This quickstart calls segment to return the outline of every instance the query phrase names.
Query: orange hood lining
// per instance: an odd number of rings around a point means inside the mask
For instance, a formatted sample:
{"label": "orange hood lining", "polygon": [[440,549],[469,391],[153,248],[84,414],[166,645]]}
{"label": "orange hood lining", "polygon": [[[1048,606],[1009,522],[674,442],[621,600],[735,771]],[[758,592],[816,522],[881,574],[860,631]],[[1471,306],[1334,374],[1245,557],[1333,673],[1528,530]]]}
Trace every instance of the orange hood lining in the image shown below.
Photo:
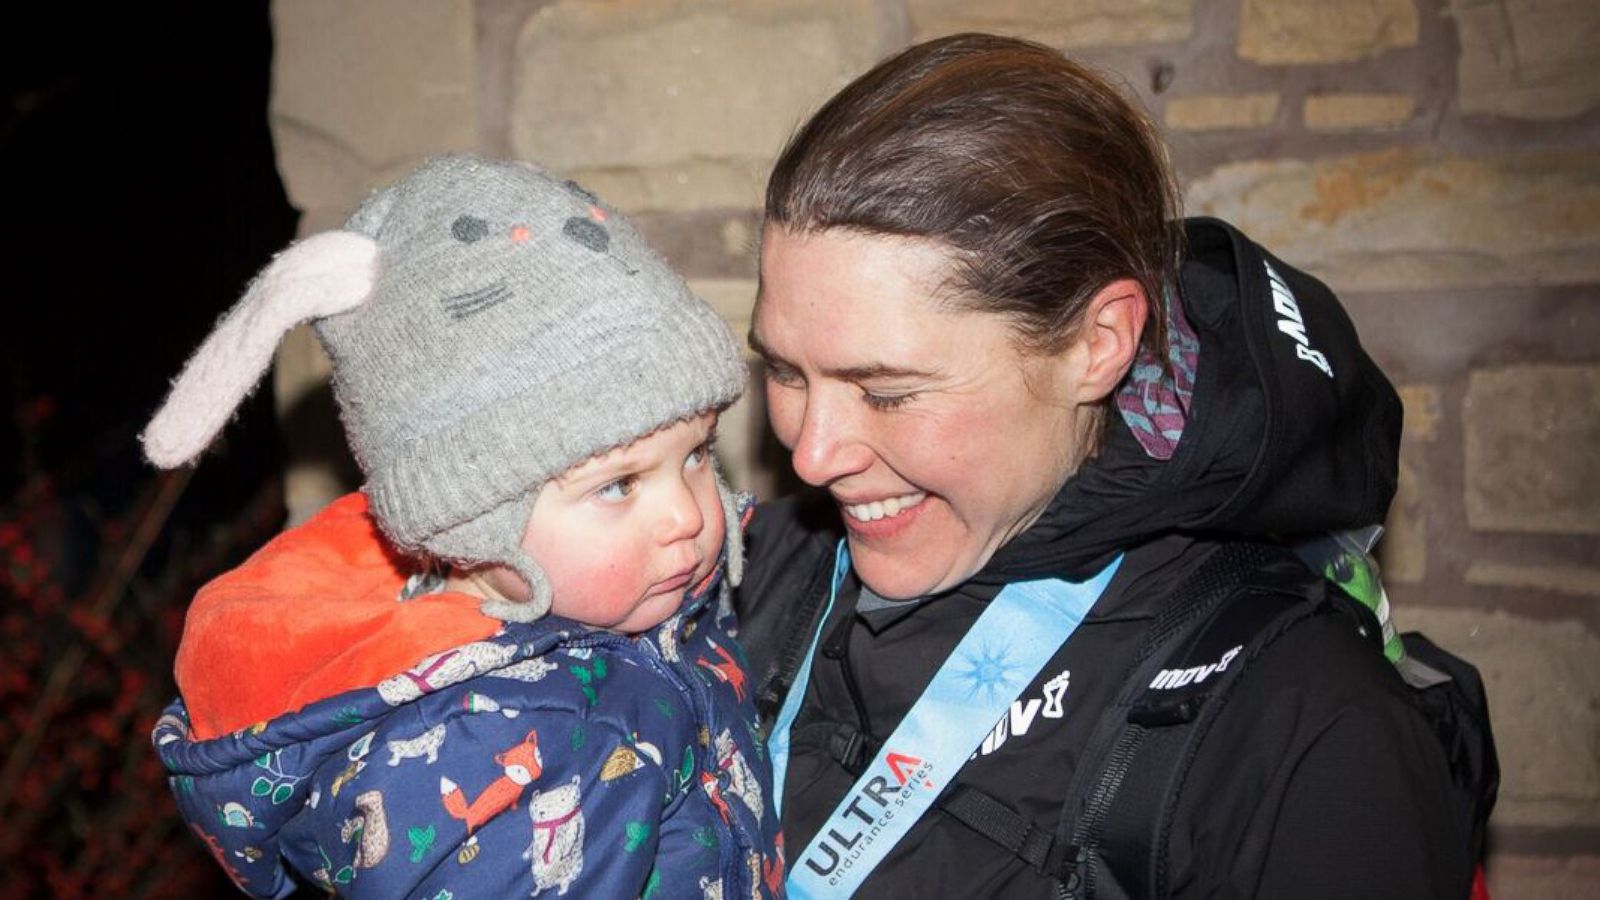
{"label": "orange hood lining", "polygon": [[359,492],[341,497],[303,525],[280,534],[240,566],[205,585],[191,603],[174,671],[197,739],[214,738],[302,708],[308,704],[352,689],[371,687],[431,655],[496,634],[502,623],[479,612],[479,599],[462,593],[437,594],[402,602],[397,598],[416,564],[386,543],[369,514],[367,499]]}

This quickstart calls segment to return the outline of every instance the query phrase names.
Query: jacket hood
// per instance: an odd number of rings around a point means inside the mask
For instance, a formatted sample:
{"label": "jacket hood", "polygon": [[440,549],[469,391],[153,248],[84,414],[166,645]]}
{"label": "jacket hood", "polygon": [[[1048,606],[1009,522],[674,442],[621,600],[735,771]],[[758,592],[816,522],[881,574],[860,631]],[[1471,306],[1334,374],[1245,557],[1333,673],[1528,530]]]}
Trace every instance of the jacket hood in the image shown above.
{"label": "jacket hood", "polygon": [[1396,487],[1402,408],[1395,390],[1361,346],[1352,323],[1328,286],[1271,255],[1224,221],[1202,218],[1185,222],[1187,244],[1176,298],[1186,343],[1199,345],[1190,385],[1178,385],[1182,403],[1163,402],[1154,416],[1112,416],[1099,452],[1065,483],[1036,524],[997,553],[976,579],[996,582],[1050,574],[1083,577],[1098,569],[1111,554],[1164,533],[1186,530],[1261,537],[1335,530],[1382,522]]}
{"label": "jacket hood", "polygon": [[197,738],[211,738],[240,729],[354,688],[371,686],[426,656],[495,634],[502,623],[481,613],[476,597],[446,593],[407,603],[396,602],[415,563],[397,555],[379,535],[363,494],[353,493],[334,502],[303,525],[280,534],[240,566],[205,585],[191,603],[175,665],[175,676]]}

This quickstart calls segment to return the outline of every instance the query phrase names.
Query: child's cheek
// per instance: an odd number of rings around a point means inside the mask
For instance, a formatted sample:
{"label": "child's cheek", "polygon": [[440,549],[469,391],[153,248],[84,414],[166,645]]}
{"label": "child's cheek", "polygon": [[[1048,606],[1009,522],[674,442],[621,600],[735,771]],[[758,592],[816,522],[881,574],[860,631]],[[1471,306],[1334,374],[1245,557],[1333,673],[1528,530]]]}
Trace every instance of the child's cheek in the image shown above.
{"label": "child's cheek", "polygon": [[556,612],[587,624],[608,626],[625,617],[648,584],[649,561],[639,548],[609,543],[595,534],[590,541],[569,543],[563,565],[549,567],[559,569],[559,573],[551,573]]}
{"label": "child's cheek", "polygon": [[630,554],[630,558],[616,558],[594,570],[592,589],[588,592],[597,604],[605,607],[607,618],[613,618],[624,614],[626,610],[642,593],[645,579],[645,561],[637,554]]}

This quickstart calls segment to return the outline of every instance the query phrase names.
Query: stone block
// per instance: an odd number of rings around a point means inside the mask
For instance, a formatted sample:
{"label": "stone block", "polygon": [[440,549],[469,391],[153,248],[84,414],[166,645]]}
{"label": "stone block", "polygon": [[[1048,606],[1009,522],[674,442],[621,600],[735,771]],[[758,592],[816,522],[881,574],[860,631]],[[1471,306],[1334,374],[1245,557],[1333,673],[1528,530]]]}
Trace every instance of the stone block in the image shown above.
{"label": "stone block", "polygon": [[756,245],[761,219],[760,210],[719,208],[705,210],[644,213],[634,215],[632,219],[648,243],[664,256],[671,265],[689,279],[752,279],[757,269]]}
{"label": "stone block", "polygon": [[718,230],[724,252],[730,257],[741,258],[753,258],[758,251],[754,229],[742,219],[731,218]]}
{"label": "stone block", "polygon": [[1600,825],[1600,683],[1600,638],[1576,620],[1545,621],[1515,616],[1508,613],[1438,607],[1401,607],[1394,612],[1399,630],[1421,630],[1440,645],[1476,664],[1484,678],[1502,769],[1502,786],[1493,821],[1500,826],[1589,827]]}
{"label": "stone block", "polygon": [[359,486],[361,478],[348,449],[330,387],[331,363],[310,325],[300,325],[287,334],[277,350],[272,373],[275,409],[285,436],[287,454],[284,463],[284,497],[288,525],[301,524],[334,500]]}
{"label": "stone block", "polygon": [[1426,575],[1428,523],[1427,506],[1416,468],[1401,458],[1397,489],[1384,523],[1384,534],[1377,548],[1382,578],[1387,583],[1412,584],[1421,582]]}
{"label": "stone block", "polygon": [[1594,854],[1568,857],[1556,856],[1516,856],[1495,854],[1487,868],[1487,884],[1489,896],[1498,900],[1597,900],[1600,896],[1600,855]]}
{"label": "stone block", "polygon": [[1594,451],[1600,444],[1600,365],[1528,365],[1472,372],[1463,408],[1467,521],[1471,528],[1520,532],[1600,534],[1600,455]]}
{"label": "stone block", "polygon": [[472,3],[468,0],[361,0],[328,4],[319,0],[277,0],[272,5],[275,51],[270,115],[280,171],[291,202],[299,208],[350,209],[373,187],[395,179],[425,157],[440,152],[473,150],[477,143]]}
{"label": "stone block", "polygon": [[1189,186],[1187,207],[1193,213],[1219,216],[1233,222],[1283,258],[1311,270],[1340,290],[1444,289],[1593,283],[1600,280],[1600,150],[1586,149],[1517,152],[1467,157],[1420,146],[1313,160],[1259,160],[1222,165]]}
{"label": "stone block", "polygon": [[1536,120],[1564,119],[1576,116],[1600,104],[1600,71],[1594,64],[1596,48],[1600,46],[1600,5],[1590,0],[1451,0],[1448,13],[1456,22],[1461,50],[1457,62],[1458,106],[1463,113],[1477,113]]}
{"label": "stone block", "polygon": [[765,436],[766,420],[764,397],[758,385],[753,385],[739,401],[722,413],[717,426],[716,455],[726,477],[734,488],[756,494],[761,500],[774,497],[772,475],[763,464],[759,448]]}
{"label": "stone block", "polygon": [[692,290],[716,310],[729,324],[738,340],[742,343],[749,331],[757,285],[753,279],[690,279],[689,284]]}
{"label": "stone block", "polygon": [[1206,131],[1257,128],[1271,124],[1276,118],[1280,102],[1279,96],[1275,91],[1233,95],[1198,95],[1175,97],[1167,100],[1164,119],[1166,126],[1179,131]]}
{"label": "stone block", "polygon": [[1470,562],[1464,577],[1468,584],[1492,587],[1544,591],[1600,599],[1600,568],[1574,565],[1530,565],[1479,559]]}
{"label": "stone block", "polygon": [[1422,449],[1436,441],[1441,413],[1441,392],[1437,386],[1425,384],[1401,385],[1398,389],[1404,408],[1404,427],[1397,490],[1384,523],[1385,533],[1377,549],[1383,578],[1388,583],[1413,584],[1421,582],[1427,574],[1429,524],[1427,488],[1421,473],[1428,470]]}
{"label": "stone block", "polygon": [[1322,64],[1371,58],[1393,48],[1414,46],[1418,41],[1419,23],[1414,0],[1241,0],[1238,49],[1239,57],[1262,64]]}
{"label": "stone block", "polygon": [[997,33],[1026,38],[1059,47],[1112,46],[1184,42],[1193,34],[1193,0],[1083,0],[1067,4],[1054,0],[1001,0],[997,2],[972,3],[968,0],[907,0],[915,40],[919,41],[954,33],[969,31]]}
{"label": "stone block", "polygon": [[1407,123],[1415,114],[1416,102],[1412,96],[1405,94],[1351,94],[1320,94],[1306,97],[1303,108],[1303,120],[1307,127],[1319,130],[1349,130],[1393,128]]}
{"label": "stone block", "polygon": [[1439,424],[1442,414],[1442,397],[1440,389],[1433,385],[1402,385],[1397,390],[1404,408],[1403,436],[1405,442],[1431,443],[1437,438]]}
{"label": "stone block", "polygon": [[510,132],[514,153],[539,160],[578,179],[629,212],[717,208],[759,208],[767,169],[789,135],[818,105],[877,58],[879,45],[876,7],[866,0],[818,6],[798,0],[753,4],[716,0],[592,3],[567,1],[546,6],[528,18],[517,45]]}

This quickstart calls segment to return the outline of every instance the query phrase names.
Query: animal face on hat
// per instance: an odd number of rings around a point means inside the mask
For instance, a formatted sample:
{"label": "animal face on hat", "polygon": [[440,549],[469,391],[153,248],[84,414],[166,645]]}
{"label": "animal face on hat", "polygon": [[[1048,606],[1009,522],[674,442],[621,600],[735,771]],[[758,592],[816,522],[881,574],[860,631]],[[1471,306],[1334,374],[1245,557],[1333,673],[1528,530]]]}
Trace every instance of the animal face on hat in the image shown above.
{"label": "animal face on hat", "polygon": [[535,491],[552,477],[594,455],[738,398],[747,373],[729,329],[640,238],[629,222],[585,190],[530,165],[456,156],[436,159],[368,199],[341,230],[313,236],[288,248],[267,268],[192,359],[144,436],[147,455],[160,466],[185,464],[205,447],[260,377],[282,335],[300,321],[312,321],[334,364],[334,393],[378,523],[398,546],[465,563],[502,562],[515,566],[539,593],[537,568],[515,548]]}

